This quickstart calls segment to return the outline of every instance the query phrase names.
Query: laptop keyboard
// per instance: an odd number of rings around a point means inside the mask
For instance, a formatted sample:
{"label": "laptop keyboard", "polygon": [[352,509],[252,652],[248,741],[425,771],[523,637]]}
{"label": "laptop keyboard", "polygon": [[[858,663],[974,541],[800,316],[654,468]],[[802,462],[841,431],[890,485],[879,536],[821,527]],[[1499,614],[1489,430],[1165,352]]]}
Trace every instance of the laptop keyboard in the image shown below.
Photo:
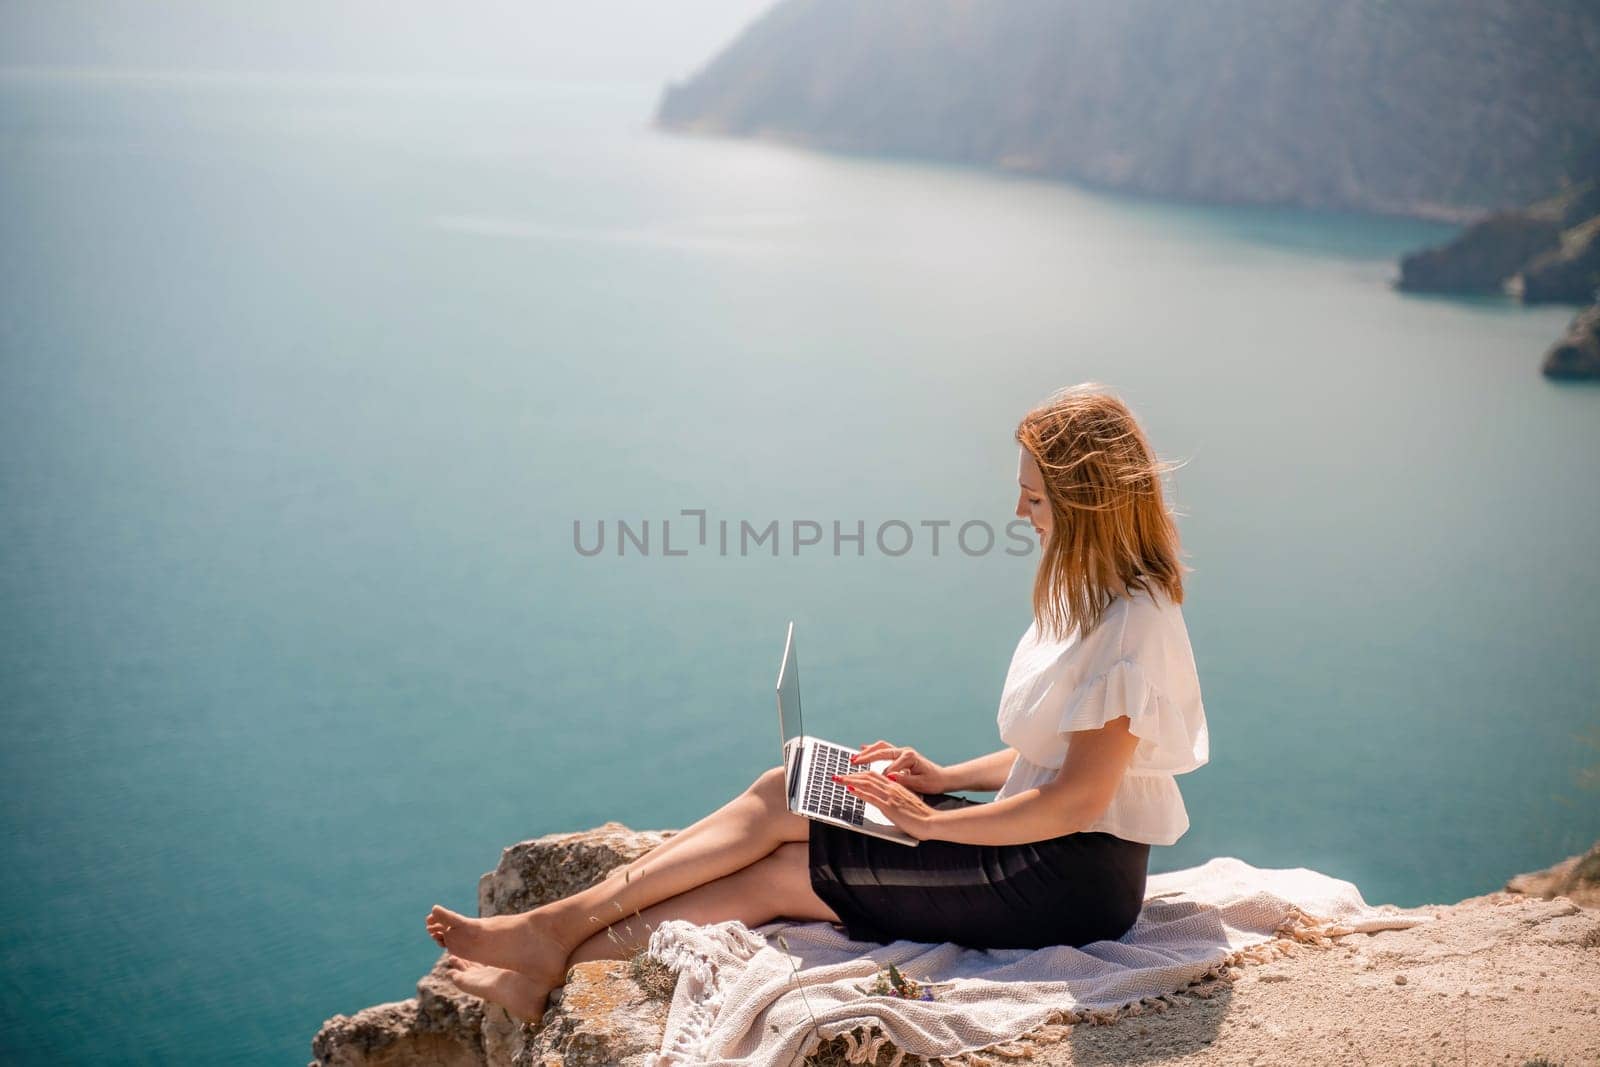
{"label": "laptop keyboard", "polygon": [[853,751],[819,745],[814,747],[806,798],[808,809],[859,826],[865,823],[865,806],[863,801],[830,778],[833,774],[845,775],[858,772],[861,768],[848,763]]}

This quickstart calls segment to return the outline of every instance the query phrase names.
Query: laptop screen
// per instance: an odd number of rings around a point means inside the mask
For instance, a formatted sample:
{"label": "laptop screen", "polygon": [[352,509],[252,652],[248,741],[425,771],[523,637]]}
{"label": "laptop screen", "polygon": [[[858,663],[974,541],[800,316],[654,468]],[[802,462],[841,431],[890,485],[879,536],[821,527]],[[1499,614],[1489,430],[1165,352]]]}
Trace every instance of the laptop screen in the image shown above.
{"label": "laptop screen", "polygon": [[782,743],[786,747],[790,740],[803,734],[799,685],[797,653],[795,642],[794,624],[792,620],[788,625],[784,651],[777,683],[777,698]]}

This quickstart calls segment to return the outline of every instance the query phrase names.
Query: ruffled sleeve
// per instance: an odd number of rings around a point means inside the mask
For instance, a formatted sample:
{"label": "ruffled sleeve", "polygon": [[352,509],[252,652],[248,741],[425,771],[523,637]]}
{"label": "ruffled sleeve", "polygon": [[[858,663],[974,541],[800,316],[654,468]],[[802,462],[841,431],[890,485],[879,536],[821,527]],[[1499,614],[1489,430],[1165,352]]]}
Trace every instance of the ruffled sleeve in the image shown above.
{"label": "ruffled sleeve", "polygon": [[1209,761],[1209,738],[1203,708],[1197,699],[1186,703],[1170,699],[1152,682],[1138,662],[1124,658],[1078,686],[1068,698],[1058,723],[1058,733],[1099,729],[1114,718],[1129,716],[1131,733],[1141,738],[1128,769],[1176,775],[1191,771]]}

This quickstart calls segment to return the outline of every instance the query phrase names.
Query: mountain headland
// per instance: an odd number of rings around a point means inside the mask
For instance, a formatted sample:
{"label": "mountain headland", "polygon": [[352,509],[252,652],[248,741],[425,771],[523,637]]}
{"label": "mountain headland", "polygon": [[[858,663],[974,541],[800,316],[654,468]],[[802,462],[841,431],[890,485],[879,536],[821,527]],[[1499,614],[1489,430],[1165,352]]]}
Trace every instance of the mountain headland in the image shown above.
{"label": "mountain headland", "polygon": [[781,0],[686,80],[665,87],[654,120],[664,130],[772,139],[833,151],[981,165],[1173,199],[1394,214],[1464,222],[1550,195],[1588,171],[1600,143],[1600,5],[1566,0],[1418,0],[1402,4],[1337,0],[1206,0],[1181,4],[1158,0],[999,0],[978,4],[952,0]]}
{"label": "mountain headland", "polygon": [[[1600,196],[1592,179],[1600,173],[1600,4],[1555,0],[1419,0],[1405,4],[1338,0],[1209,0],[1180,4],[1157,0],[993,0],[979,5],[956,0],[780,0],[686,80],[665,86],[654,120],[659,128],[684,133],[770,139],[833,152],[961,163],[1170,199],[1400,215],[1472,224],[1454,243],[1406,257],[1399,288],[1440,293],[1511,292],[1526,302],[1593,303],[1600,273]],[[1600,340],[1593,315],[1579,315],[1546,357],[1543,371],[1552,378],[1600,378]]]}

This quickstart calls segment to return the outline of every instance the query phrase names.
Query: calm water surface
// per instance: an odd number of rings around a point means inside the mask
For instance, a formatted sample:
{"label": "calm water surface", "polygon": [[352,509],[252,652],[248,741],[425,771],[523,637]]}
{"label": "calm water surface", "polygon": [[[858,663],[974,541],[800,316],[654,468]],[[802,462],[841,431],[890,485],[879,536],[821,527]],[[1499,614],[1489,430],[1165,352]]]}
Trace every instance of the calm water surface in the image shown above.
{"label": "calm water surface", "polygon": [[[772,145],[667,137],[647,129],[655,87],[12,73],[0,78],[0,748],[4,984],[0,1052],[9,1062],[302,1062],[324,1017],[407,995],[436,954],[420,923],[431,902],[471,909],[476,879],[511,841],[615,818],[639,827],[686,826],[777,758],[771,691],[786,620],[803,636],[808,726],[843,741],[901,740],[949,762],[994,750],[997,691],[1027,615],[1033,557],[954,550],[955,525],[1011,518],[1017,416],[1056,386],[1099,378],[1126,396],[1168,459],[1192,574],[1185,608],[1211,723],[1212,763],[1180,780],[1194,826],[1152,858],[1156,872],[1231,854],[1261,866],[1309,866],[1356,882],[1371,902],[1453,901],[1574,853],[1600,836],[1600,683],[1592,648],[1600,622],[1600,390],[1545,382],[1537,362],[1571,313],[1399,296],[1387,286],[1396,254],[1450,232],[1411,222],[1161,205],[958,168],[823,157]],[[578,555],[572,526],[652,522],[651,555]],[[720,521],[782,524],[781,555],[716,552]],[[878,551],[872,532],[895,519],[919,534],[903,557]],[[832,522],[867,528],[865,555],[832,555]],[[793,521],[821,523],[824,545],[791,554]],[[700,548],[682,509],[706,509],[712,536]],[[937,557],[921,522],[951,521]],[[674,551],[661,555],[660,521],[675,515]]]}

